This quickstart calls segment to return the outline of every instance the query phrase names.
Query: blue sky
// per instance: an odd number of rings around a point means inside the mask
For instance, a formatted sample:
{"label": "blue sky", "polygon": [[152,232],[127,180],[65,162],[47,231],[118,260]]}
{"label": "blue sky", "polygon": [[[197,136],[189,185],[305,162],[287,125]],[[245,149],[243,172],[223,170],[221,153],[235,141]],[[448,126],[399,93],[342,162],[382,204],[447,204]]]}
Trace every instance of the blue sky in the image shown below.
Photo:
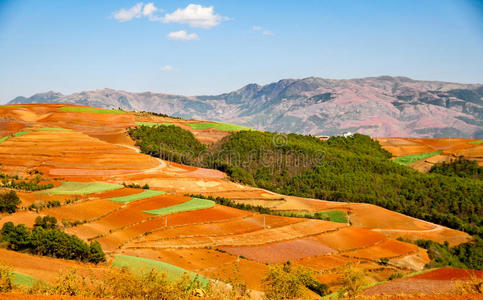
{"label": "blue sky", "polygon": [[51,90],[69,93],[106,87],[138,92],[149,91],[189,95],[214,94],[230,91],[249,83],[264,84],[286,78],[302,78],[312,76],[328,78],[353,78],[384,75],[402,75],[417,79],[440,80],[483,84],[483,2],[458,0],[372,1],[320,0],[308,1],[143,1],[75,1],[71,0],[45,1],[0,1],[0,104],[20,95],[29,96],[35,93]]}

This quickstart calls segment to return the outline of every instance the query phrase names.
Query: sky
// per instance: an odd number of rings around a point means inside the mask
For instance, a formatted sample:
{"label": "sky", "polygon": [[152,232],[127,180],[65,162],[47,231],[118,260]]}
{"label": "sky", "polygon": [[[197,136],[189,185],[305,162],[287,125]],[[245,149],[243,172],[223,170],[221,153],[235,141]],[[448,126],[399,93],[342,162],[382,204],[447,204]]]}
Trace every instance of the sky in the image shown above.
{"label": "sky", "polygon": [[238,89],[249,83],[265,84],[287,78],[317,77],[343,79],[385,75],[406,76],[416,79],[450,81],[468,83],[483,83],[483,1],[473,0],[391,0],[349,1],[345,0],[269,1],[246,0],[232,1],[126,1],[68,0],[46,1],[0,0],[0,103],[5,103],[17,96],[30,96],[36,93],[52,90],[68,94],[85,90],[108,88],[137,92],[148,91],[187,95],[217,94]]}

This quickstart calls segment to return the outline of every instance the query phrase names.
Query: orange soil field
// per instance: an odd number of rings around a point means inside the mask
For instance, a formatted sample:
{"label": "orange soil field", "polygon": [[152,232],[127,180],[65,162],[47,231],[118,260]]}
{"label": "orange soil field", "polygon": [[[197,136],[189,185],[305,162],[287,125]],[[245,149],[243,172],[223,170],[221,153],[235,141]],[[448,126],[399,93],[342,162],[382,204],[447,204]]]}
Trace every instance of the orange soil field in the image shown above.
{"label": "orange soil field", "polygon": [[6,263],[12,267],[18,272],[48,281],[52,281],[55,280],[60,272],[75,268],[82,274],[87,274],[90,272],[96,273],[100,271],[105,270],[106,266],[82,263],[70,260],[56,259],[48,257],[26,254],[8,250],[0,249],[0,261]]}
{"label": "orange soil field", "polygon": [[65,220],[75,221],[79,220],[82,221],[86,220],[86,221],[98,218],[110,213],[122,206],[122,203],[104,200],[88,200],[81,202],[75,203],[58,207],[44,209],[39,213],[42,215],[48,215],[56,217],[58,220],[67,219]]}
{"label": "orange soil field", "polygon": [[334,232],[325,233],[317,236],[315,238],[322,243],[327,246],[334,249],[338,249],[340,251],[346,251],[371,246],[377,243],[381,242],[386,239],[386,236],[369,230],[365,230],[360,228],[354,227],[346,227]]}
{"label": "orange soil field", "polygon": [[24,224],[28,227],[33,227],[35,220],[35,219],[38,215],[38,214],[32,211],[20,211],[20,212],[13,214],[9,215],[4,213],[0,219],[0,226],[4,226],[2,225],[7,222],[12,222],[16,225],[17,224]]}
{"label": "orange soil field", "polygon": [[[319,234],[323,232],[332,231],[345,226],[344,224],[318,220],[305,220],[305,221],[274,228],[266,229],[234,235],[215,236],[207,237],[190,237],[157,241],[149,241],[136,243],[134,247],[162,248],[169,247],[197,247],[218,246],[257,246],[266,244],[311,236]],[[133,247],[134,245],[129,245]]]}
{"label": "orange soil field", "polygon": [[367,295],[376,295],[383,294],[387,295],[410,294],[422,294],[426,295],[449,294],[456,293],[462,286],[464,281],[470,281],[473,275],[480,279],[483,278],[483,271],[477,271],[448,268],[443,268],[410,277],[396,280],[378,285],[368,289],[362,294]]}
{"label": "orange soil field", "polygon": [[264,263],[278,263],[310,256],[323,255],[333,253],[336,251],[330,248],[313,238],[305,238],[285,242],[269,244],[256,247],[231,247],[229,246],[219,247],[223,250],[235,255],[247,257],[249,259]]}
{"label": "orange soil field", "polygon": [[358,250],[344,252],[344,255],[350,257],[368,259],[393,258],[403,256],[415,251],[419,248],[416,245],[405,243],[395,240],[388,239],[376,244],[376,245]]}
{"label": "orange soil field", "polygon": [[238,234],[256,231],[263,229],[264,217],[266,227],[270,228],[274,228],[304,221],[302,219],[290,218],[284,218],[267,215],[256,215],[252,216],[243,216],[242,218],[225,220],[194,225],[186,225],[164,229],[161,231],[155,232],[139,240],[143,242],[148,241],[153,241],[173,238],[196,237],[218,236]]}

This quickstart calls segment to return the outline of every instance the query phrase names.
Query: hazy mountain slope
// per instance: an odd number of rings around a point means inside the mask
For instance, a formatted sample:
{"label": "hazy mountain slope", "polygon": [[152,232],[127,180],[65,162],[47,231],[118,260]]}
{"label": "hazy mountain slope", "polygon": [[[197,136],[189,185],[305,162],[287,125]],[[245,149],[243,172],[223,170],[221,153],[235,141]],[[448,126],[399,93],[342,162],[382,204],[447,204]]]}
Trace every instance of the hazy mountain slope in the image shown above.
{"label": "hazy mountain slope", "polygon": [[380,76],[368,78],[344,80],[333,80],[312,77],[298,80],[288,79],[262,86],[255,84],[248,85],[236,91],[220,95],[189,97],[148,92],[142,93],[133,93],[108,89],[83,92],[65,96],[59,93],[50,92],[42,94],[37,94],[29,98],[18,97],[8,103],[64,103],[81,104],[106,108],[118,108],[159,112],[182,117],[226,121],[264,130],[300,133],[318,135],[334,135],[346,131],[351,131],[377,136],[443,137],[451,136],[483,138],[483,84],[465,84],[431,81],[418,81],[403,77]]}

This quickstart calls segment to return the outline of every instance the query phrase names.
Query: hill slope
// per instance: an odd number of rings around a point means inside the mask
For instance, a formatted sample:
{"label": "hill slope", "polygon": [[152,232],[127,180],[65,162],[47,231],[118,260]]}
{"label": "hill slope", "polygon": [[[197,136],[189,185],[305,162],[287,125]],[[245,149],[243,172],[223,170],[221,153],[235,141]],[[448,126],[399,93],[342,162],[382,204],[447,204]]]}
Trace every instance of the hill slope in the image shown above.
{"label": "hill slope", "polygon": [[463,84],[433,81],[419,81],[404,77],[381,76],[368,78],[344,80],[325,79],[312,77],[303,79],[286,79],[263,86],[251,84],[233,92],[212,96],[198,96],[190,97],[147,92],[135,93],[106,89],[64,95],[52,92],[37,94],[29,98],[17,97],[8,104],[37,103],[59,103],[78,104],[104,108],[117,108],[158,112],[181,117],[225,121],[263,130],[319,135],[335,135],[347,131],[357,132],[375,136],[451,137],[483,138],[483,84]]}

